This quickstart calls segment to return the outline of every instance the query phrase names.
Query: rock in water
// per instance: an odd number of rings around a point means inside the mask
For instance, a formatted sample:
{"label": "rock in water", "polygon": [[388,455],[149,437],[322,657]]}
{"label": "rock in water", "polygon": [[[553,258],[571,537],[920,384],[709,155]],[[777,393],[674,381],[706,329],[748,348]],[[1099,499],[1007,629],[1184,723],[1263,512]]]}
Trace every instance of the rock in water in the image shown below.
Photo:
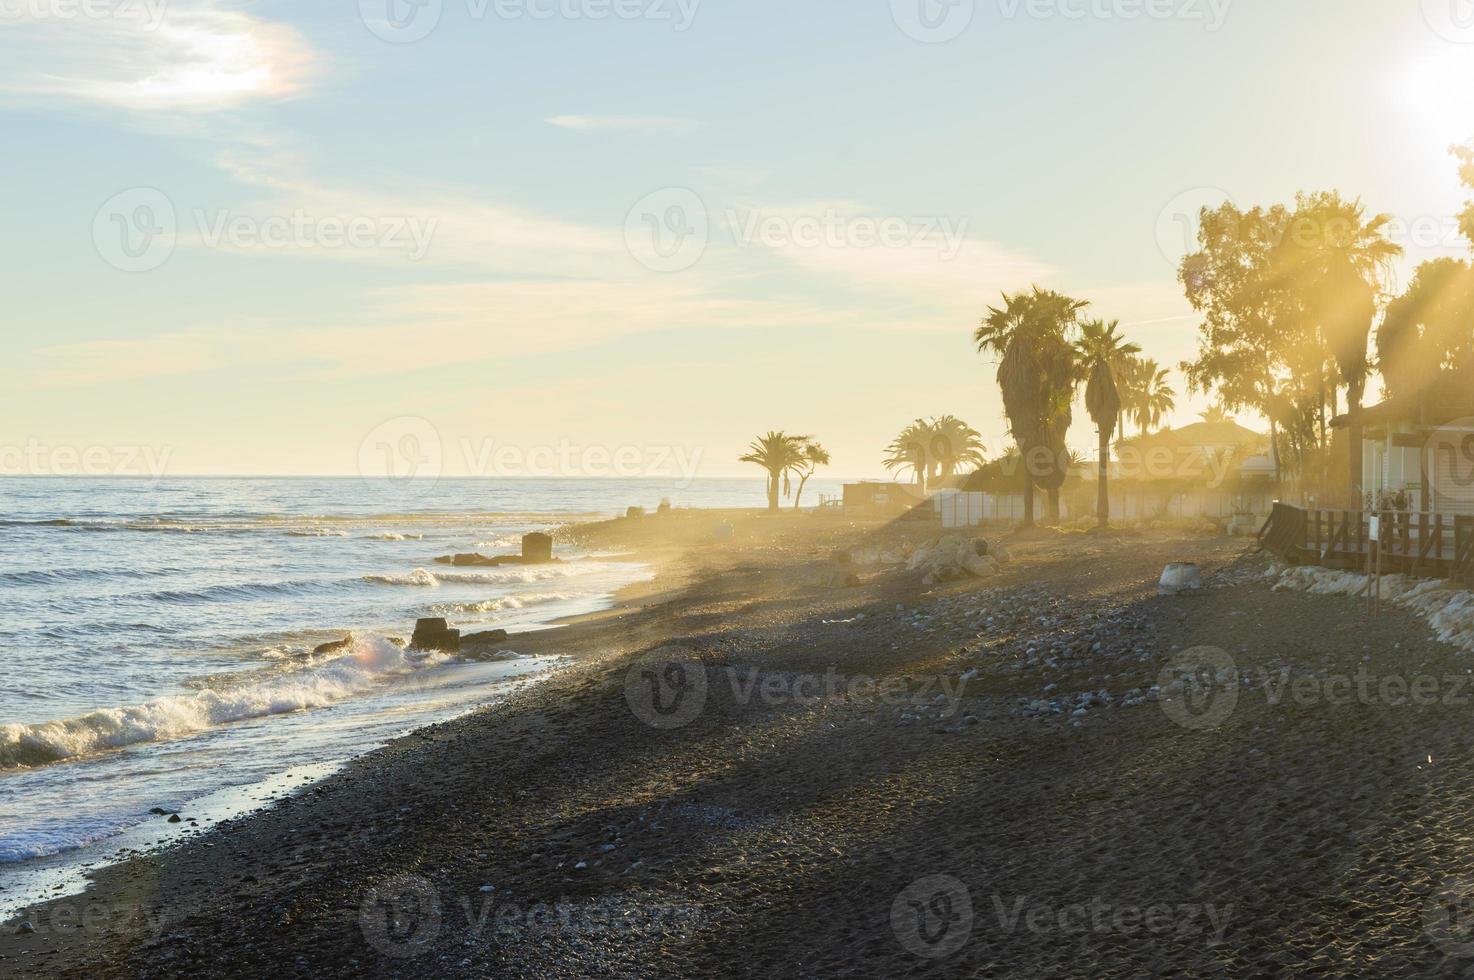
{"label": "rock in water", "polygon": [[1197,563],[1172,563],[1165,568],[1159,583],[1159,592],[1163,595],[1175,595],[1203,591],[1204,585],[1201,571]]}
{"label": "rock in water", "polygon": [[460,651],[460,631],[449,628],[444,618],[423,618],[418,620],[410,644],[412,648],[423,651],[437,651],[455,653]]}
{"label": "rock in water", "polygon": [[524,535],[522,539],[522,557],[525,562],[532,563],[544,563],[551,562],[553,557],[553,539],[547,534],[534,532]]}
{"label": "rock in water", "polygon": [[336,652],[348,648],[352,643],[352,637],[350,636],[340,640],[332,641],[322,644],[314,648],[313,653],[319,655]]}

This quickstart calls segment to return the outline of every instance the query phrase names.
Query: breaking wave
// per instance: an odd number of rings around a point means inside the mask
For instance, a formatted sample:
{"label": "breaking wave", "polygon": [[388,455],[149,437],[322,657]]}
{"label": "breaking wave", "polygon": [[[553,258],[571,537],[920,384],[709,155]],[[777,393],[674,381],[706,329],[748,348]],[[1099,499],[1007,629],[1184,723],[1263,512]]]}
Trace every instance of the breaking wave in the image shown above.
{"label": "breaking wave", "polygon": [[356,637],[347,652],[334,660],[313,662],[298,669],[269,671],[267,677],[230,684],[227,677],[226,686],[156,699],[137,706],[103,709],[70,719],[27,725],[0,725],[0,771],[44,765],[134,745],[183,737],[233,722],[324,707],[382,685],[387,679],[447,661],[446,655],[408,653],[382,637]]}

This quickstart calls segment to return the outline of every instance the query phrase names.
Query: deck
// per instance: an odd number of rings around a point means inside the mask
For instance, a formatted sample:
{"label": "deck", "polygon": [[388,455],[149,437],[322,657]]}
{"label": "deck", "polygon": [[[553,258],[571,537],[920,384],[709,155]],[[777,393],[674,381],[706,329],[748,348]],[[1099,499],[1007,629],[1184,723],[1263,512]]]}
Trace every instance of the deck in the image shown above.
{"label": "deck", "polygon": [[1380,548],[1384,573],[1404,573],[1418,576],[1457,579],[1474,585],[1474,515],[1387,511],[1377,515],[1354,510],[1304,508],[1278,503],[1259,534],[1260,545],[1294,564],[1317,564],[1341,569],[1365,570],[1372,550],[1371,517],[1380,517]]}

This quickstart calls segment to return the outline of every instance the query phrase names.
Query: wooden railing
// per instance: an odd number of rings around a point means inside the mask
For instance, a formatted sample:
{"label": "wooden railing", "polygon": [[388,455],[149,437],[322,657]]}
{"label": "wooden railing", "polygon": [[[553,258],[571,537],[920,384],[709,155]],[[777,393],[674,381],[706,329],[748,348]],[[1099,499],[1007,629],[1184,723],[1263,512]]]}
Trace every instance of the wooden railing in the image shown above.
{"label": "wooden railing", "polygon": [[1362,567],[1371,553],[1371,517],[1379,517],[1380,529],[1378,541],[1384,561],[1390,562],[1394,568],[1414,574],[1443,574],[1474,581],[1474,515],[1459,515],[1414,511],[1384,511],[1375,515],[1359,510],[1319,508],[1305,509],[1278,503],[1259,535],[1260,546],[1289,558]]}

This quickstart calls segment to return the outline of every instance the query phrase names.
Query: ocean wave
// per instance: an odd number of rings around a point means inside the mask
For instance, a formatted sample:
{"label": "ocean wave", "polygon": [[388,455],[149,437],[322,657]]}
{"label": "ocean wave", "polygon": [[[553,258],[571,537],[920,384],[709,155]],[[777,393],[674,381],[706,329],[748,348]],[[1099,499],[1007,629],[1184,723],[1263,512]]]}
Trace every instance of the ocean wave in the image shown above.
{"label": "ocean wave", "polygon": [[425,587],[437,587],[440,583],[436,575],[423,568],[418,568],[407,574],[364,575],[364,581],[385,585]]}
{"label": "ocean wave", "polygon": [[294,528],[287,530],[286,535],[292,537],[310,537],[314,538],[329,537],[349,537],[349,531],[331,528],[309,527],[311,528]]}
{"label": "ocean wave", "polygon": [[98,710],[75,718],[29,725],[0,725],[0,771],[45,765],[143,743],[156,742],[195,734],[229,723],[323,707],[376,688],[388,680],[450,659],[441,653],[424,656],[406,652],[383,637],[357,637],[343,656],[287,671],[272,671],[223,686],[158,699],[136,706]]}
{"label": "ocean wave", "polygon": [[486,613],[522,609],[529,606],[555,602],[570,601],[581,597],[577,595],[562,593],[535,593],[517,596],[507,596],[476,602],[464,602],[436,604],[430,607],[430,611],[436,616],[448,616],[460,613]]}
{"label": "ocean wave", "polygon": [[276,582],[260,582],[209,586],[196,589],[163,590],[149,593],[130,595],[122,598],[170,603],[194,603],[228,601],[246,601],[284,595],[303,595],[318,592],[334,591],[341,587],[341,583],[321,580],[289,580]]}
{"label": "ocean wave", "polygon": [[401,532],[381,532],[365,535],[365,538],[372,540],[393,541],[423,540],[423,533]]}

